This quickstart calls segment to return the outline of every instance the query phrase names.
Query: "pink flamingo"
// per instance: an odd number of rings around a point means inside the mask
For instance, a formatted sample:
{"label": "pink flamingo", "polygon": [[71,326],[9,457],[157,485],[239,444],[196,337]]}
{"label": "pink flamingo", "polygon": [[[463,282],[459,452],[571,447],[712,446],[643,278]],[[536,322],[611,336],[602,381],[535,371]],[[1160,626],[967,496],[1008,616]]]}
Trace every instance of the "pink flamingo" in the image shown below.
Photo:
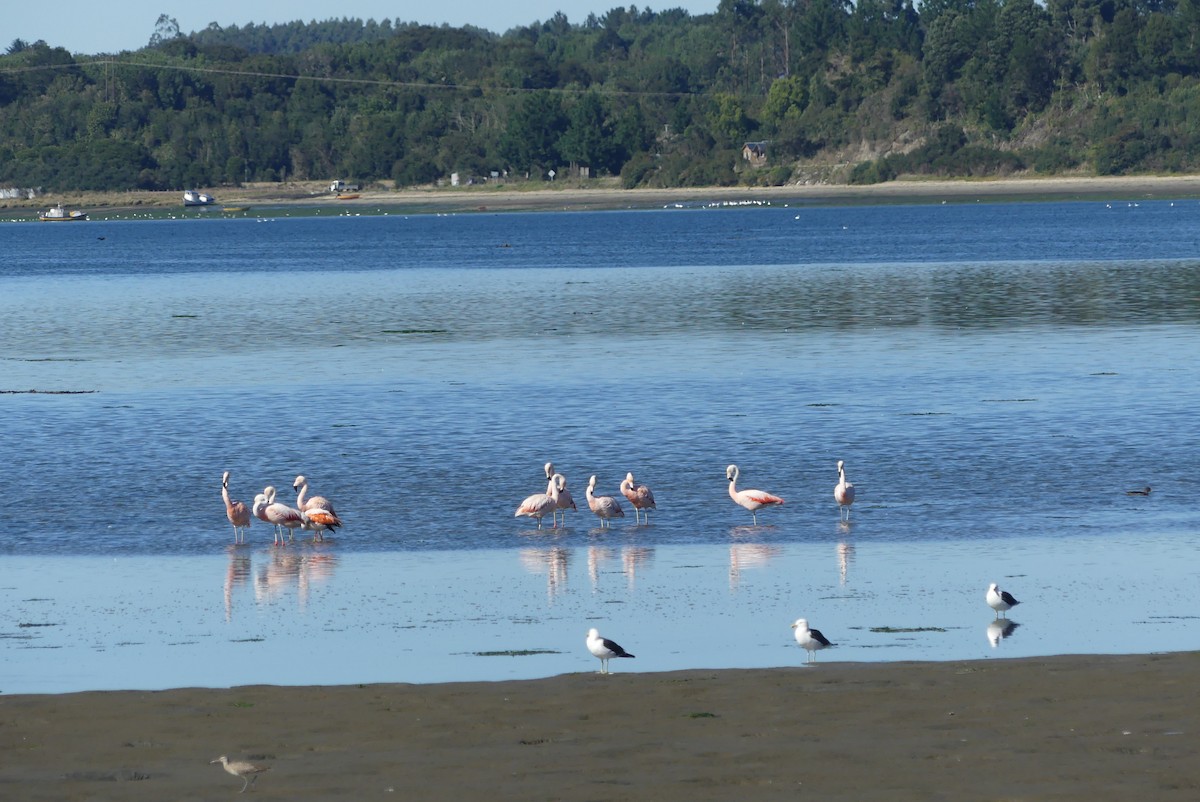
{"label": "pink flamingo", "polygon": [[233,526],[235,537],[235,543],[245,543],[245,530],[250,524],[250,512],[246,504],[241,501],[231,501],[228,489],[229,472],[225,471],[222,478],[222,497],[225,505],[227,518]]}
{"label": "pink flamingo", "polygon": [[[553,463],[547,462],[544,467],[547,478],[558,492],[555,516],[555,527],[557,527],[557,512],[562,511],[562,526],[565,527],[565,513],[567,509],[577,511],[577,507],[566,485],[565,475],[555,473]],[[551,495],[549,487],[546,494]]]}
{"label": "pink flamingo", "polygon": [[835,500],[839,506],[839,514],[844,520],[848,521],[850,516],[850,508],[854,501],[855,497],[855,489],[853,484],[846,481],[846,479],[843,461],[839,460],[837,463],[837,468],[839,475],[839,481],[834,490],[834,496]]}
{"label": "pink flamingo", "polygon": [[266,494],[260,493],[255,496],[251,510],[253,516],[266,523],[271,524],[274,528],[277,543],[279,538],[280,530],[279,526],[274,524],[266,515],[265,510],[268,504]]}
{"label": "pink flamingo", "polygon": [[756,512],[765,507],[785,504],[784,499],[764,491],[753,489],[737,490],[736,483],[739,476],[739,468],[735,465],[728,465],[726,475],[729,482],[729,494],[733,501],[751,512],[754,523],[757,526]]}
{"label": "pink flamingo", "polygon": [[624,513],[618,501],[610,496],[596,496],[594,491],[597,480],[594,474],[590,478],[586,493],[589,509],[601,519],[601,527],[610,527],[612,517],[624,517]]}
{"label": "pink flamingo", "polygon": [[293,484],[293,489],[297,491],[297,508],[301,513],[304,520],[304,528],[314,532],[313,542],[324,541],[324,531],[333,531],[344,524],[336,513],[332,504],[324,496],[313,496],[307,499],[303,498],[308,490],[307,479],[302,475],[298,475]]}
{"label": "pink flamingo", "polygon": [[649,509],[657,509],[653,494],[648,486],[636,484],[633,473],[629,472],[619,488],[621,492],[634,508],[638,524],[641,523],[640,510],[646,510],[646,523],[648,526],[648,515]]}
{"label": "pink flamingo", "polygon": [[523,500],[517,509],[514,517],[520,517],[525,516],[535,518],[538,523],[538,529],[542,528],[542,519],[546,513],[554,515],[558,504],[558,492],[555,478],[551,477],[548,483],[547,492],[532,495]]}
{"label": "pink flamingo", "polygon": [[[307,479],[302,475],[298,475],[293,484],[293,490],[298,491],[296,508],[301,511],[318,509],[326,511],[330,515],[337,519],[337,515],[331,502],[323,496],[315,496],[305,499],[305,495],[309,489]],[[341,522],[339,518],[336,525],[340,526]]]}
{"label": "pink flamingo", "polygon": [[292,508],[276,500],[276,489],[272,486],[268,486],[264,490],[266,505],[263,511],[266,520],[277,527],[276,545],[282,543],[283,539],[281,527],[289,529],[289,539],[294,538],[294,530],[303,527],[305,519],[300,510]]}

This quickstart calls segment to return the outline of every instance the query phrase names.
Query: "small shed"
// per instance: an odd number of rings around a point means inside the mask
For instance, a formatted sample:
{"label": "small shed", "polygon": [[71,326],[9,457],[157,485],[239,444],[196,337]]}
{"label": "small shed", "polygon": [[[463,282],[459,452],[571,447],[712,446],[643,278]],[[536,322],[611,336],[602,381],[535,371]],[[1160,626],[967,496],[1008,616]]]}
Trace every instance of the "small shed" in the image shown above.
{"label": "small shed", "polygon": [[757,167],[764,166],[767,162],[767,141],[759,141],[757,142],[746,142],[743,147],[742,153],[744,160],[748,161],[752,166]]}

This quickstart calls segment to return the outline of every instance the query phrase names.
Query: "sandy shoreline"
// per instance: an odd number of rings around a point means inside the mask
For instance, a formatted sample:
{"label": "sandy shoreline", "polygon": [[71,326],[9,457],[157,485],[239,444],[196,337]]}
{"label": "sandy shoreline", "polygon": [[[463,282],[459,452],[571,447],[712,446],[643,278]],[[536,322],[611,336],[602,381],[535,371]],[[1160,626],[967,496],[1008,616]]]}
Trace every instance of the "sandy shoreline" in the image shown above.
{"label": "sandy shoreline", "polygon": [[[363,211],[370,206],[405,212],[529,211],[654,208],[676,203],[730,203],[759,201],[775,204],[828,204],[999,200],[1172,199],[1200,197],[1200,175],[1192,176],[1074,177],[961,180],[899,180],[873,185],[793,185],[777,187],[723,187],[625,190],[614,186],[594,187],[515,188],[491,186],[391,190],[366,188],[347,199],[339,199],[321,182],[206,188],[217,200],[211,212],[227,208],[330,206]],[[122,193],[50,193],[31,200],[0,201],[0,214],[7,217],[27,215],[59,202],[67,207],[93,211],[166,208],[182,208],[180,192],[130,192]]]}
{"label": "sandy shoreline", "polygon": [[582,672],[526,682],[277,688],[273,686],[0,697],[0,794],[12,799],[219,799],[238,792],[240,782],[207,762],[222,753],[271,766],[249,793],[264,799],[354,799],[653,800],[810,799],[869,800],[1064,799],[1195,799],[1200,791],[1200,716],[1194,703],[1200,652],[1134,656],[1076,656],[966,662],[867,664],[826,662],[806,668],[636,674],[634,661],[623,661],[611,677]]}

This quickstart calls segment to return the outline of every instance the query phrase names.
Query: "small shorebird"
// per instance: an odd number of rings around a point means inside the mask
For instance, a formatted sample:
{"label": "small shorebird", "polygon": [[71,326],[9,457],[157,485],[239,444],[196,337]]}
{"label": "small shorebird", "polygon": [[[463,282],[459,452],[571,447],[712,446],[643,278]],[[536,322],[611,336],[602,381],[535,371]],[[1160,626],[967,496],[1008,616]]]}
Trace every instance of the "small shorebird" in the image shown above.
{"label": "small shorebird", "polygon": [[209,762],[212,764],[220,763],[226,772],[232,775],[244,779],[244,786],[239,793],[243,793],[249,785],[256,781],[259,775],[270,770],[270,767],[257,765],[246,761],[229,761],[225,754]]}
{"label": "small shorebird", "polygon": [[608,661],[612,658],[634,658],[635,655],[628,653],[618,644],[601,636],[596,628],[591,628],[587,634],[586,643],[588,649],[592,655],[600,659],[602,667],[600,673],[609,674]]}
{"label": "small shorebird", "polygon": [[222,478],[222,497],[225,505],[227,517],[234,529],[235,543],[245,543],[245,530],[250,524],[250,510],[243,501],[231,501],[228,488],[229,472],[225,471]]}
{"label": "small shorebird", "polygon": [[589,507],[593,513],[601,519],[601,527],[610,526],[612,517],[624,517],[624,513],[618,501],[611,496],[595,495],[594,490],[598,479],[593,474],[590,478],[586,493]]}
{"label": "small shorebird", "polygon": [[1009,593],[998,588],[997,583],[991,583],[986,594],[986,602],[996,613],[996,617],[999,618],[1006,611],[1021,603]]}
{"label": "small shorebird", "polygon": [[628,472],[620,487],[621,492],[634,508],[637,519],[637,524],[641,524],[640,511],[646,510],[646,523],[648,526],[648,515],[649,509],[657,509],[653,494],[649,487],[643,484],[637,484],[632,473]]}
{"label": "small shorebird", "polygon": [[853,484],[846,481],[844,462],[840,459],[837,463],[837,468],[839,476],[839,481],[834,490],[834,496],[835,500],[839,506],[839,512],[843,519],[848,521],[850,516],[850,508],[854,501],[855,495],[855,489]]}
{"label": "small shorebird", "polygon": [[800,617],[791,626],[794,631],[794,636],[798,644],[808,652],[808,663],[815,662],[815,652],[828,647],[835,646],[818,630],[810,629],[806,619]]}
{"label": "small shorebird", "polygon": [[732,464],[727,467],[726,477],[729,481],[729,494],[733,501],[751,512],[754,524],[757,525],[756,512],[764,507],[785,504],[784,499],[761,490],[749,489],[739,491],[736,487],[736,483],[739,476],[739,470],[737,466]]}

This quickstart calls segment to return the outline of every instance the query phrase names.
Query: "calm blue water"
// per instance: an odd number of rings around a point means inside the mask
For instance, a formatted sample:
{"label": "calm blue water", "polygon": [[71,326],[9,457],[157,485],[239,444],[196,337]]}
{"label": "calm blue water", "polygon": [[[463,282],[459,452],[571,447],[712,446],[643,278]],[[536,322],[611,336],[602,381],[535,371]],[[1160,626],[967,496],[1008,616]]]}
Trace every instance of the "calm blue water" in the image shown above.
{"label": "calm blue water", "polygon": [[[637,626],[624,640],[655,641],[674,626],[702,626],[706,607],[683,602],[700,577],[722,588],[743,554],[772,579],[721,612],[739,632],[763,605],[779,607],[783,636],[754,636],[731,666],[796,663],[786,624],[815,607],[844,634],[880,622],[899,572],[844,570],[847,555],[926,556],[903,571],[908,588],[928,569],[917,598],[941,599],[913,627],[971,615],[981,632],[912,650],[845,647],[839,659],[948,659],[990,652],[981,590],[995,580],[1028,597],[1094,595],[1116,566],[1127,608],[1153,615],[1170,562],[1196,553],[1194,416],[1200,391],[1200,202],[1062,203],[237,219],[0,226],[0,391],[7,525],[0,552],[14,569],[0,579],[0,601],[37,625],[50,573],[92,589],[45,626],[0,632],[0,651],[20,651],[38,674],[38,637],[91,653],[59,629],[114,586],[105,565],[191,565],[161,574],[146,567],[141,594],[175,611],[197,592],[217,611],[196,625],[223,634],[246,619],[219,611],[285,603],[261,588],[349,595],[341,610],[359,608],[393,582],[437,596],[435,611],[410,603],[451,629],[471,620],[553,620],[563,601],[545,583],[607,548],[623,578],[649,553],[654,591],[639,583],[601,601],[576,581],[571,633],[590,620]],[[297,473],[335,502],[347,525],[330,544],[287,546],[295,564],[323,569],[315,583],[303,569],[282,571],[266,525],[252,526],[248,546],[233,549],[219,493],[222,470],[245,502],[270,483],[286,498]],[[1134,646],[1116,634],[1098,641],[1042,608],[1004,647],[1025,642],[1029,653],[1197,648],[1200,624],[1187,624],[1198,598],[1183,584],[1164,615],[1183,623]],[[640,528],[629,517],[602,533],[583,501],[590,474],[612,495],[628,470],[653,488],[660,509]],[[581,508],[558,533],[512,517],[522,497],[544,490],[547,459],[564,473]],[[760,514],[758,527],[727,497],[724,467],[739,464],[743,484],[785,496],[786,506]],[[423,651],[422,669],[388,677],[413,681],[491,676],[495,665],[464,672],[454,649]],[[479,564],[530,580],[502,583],[485,603],[454,592],[460,567]],[[832,495],[839,458],[858,491],[851,524],[840,526]],[[43,686],[0,678],[0,690],[117,687],[95,666],[81,680]],[[561,647],[573,662],[546,668],[531,657],[503,677],[580,670],[581,636]],[[312,628],[315,607],[284,594],[297,627]],[[227,641],[295,646],[287,631]],[[119,641],[133,618],[99,615]],[[684,649],[673,663],[639,663],[642,670],[692,666]],[[336,673],[319,681],[361,681],[361,674]],[[1108,555],[1103,561],[1071,560],[1079,553]],[[395,566],[384,581],[370,565]],[[1125,495],[1150,484],[1150,497]]]}

